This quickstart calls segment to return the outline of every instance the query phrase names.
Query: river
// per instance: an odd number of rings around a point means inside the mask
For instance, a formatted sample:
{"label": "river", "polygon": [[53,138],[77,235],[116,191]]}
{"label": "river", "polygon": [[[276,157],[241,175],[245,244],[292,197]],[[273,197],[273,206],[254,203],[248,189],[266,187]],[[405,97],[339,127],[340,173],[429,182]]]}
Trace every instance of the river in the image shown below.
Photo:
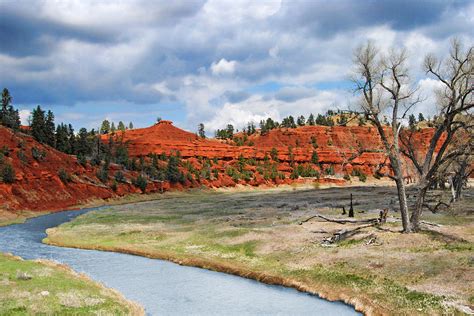
{"label": "river", "polygon": [[149,315],[360,315],[352,307],[340,302],[330,302],[309,294],[285,287],[269,285],[240,277],[198,268],[182,266],[165,261],[118,253],[57,247],[44,244],[40,241],[46,237],[45,230],[71,220],[77,216],[94,209],[86,209],[77,211],[67,211],[42,216],[28,220],[24,223],[0,228],[0,251],[8,252],[26,259],[34,259],[43,258],[57,261],[68,265],[78,272],[83,272],[93,279],[119,291],[127,298],[142,304]]}

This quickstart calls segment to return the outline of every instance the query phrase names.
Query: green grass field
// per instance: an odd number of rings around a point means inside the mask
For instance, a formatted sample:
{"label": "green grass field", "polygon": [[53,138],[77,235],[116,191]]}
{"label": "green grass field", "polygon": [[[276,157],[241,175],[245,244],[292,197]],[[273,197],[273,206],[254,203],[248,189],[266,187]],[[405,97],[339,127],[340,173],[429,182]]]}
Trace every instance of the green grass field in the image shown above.
{"label": "green grass field", "polygon": [[143,315],[144,313],[141,307],[124,299],[121,294],[74,272],[65,266],[46,261],[27,261],[8,255],[0,254],[0,315],[89,315],[93,314],[100,315]]}

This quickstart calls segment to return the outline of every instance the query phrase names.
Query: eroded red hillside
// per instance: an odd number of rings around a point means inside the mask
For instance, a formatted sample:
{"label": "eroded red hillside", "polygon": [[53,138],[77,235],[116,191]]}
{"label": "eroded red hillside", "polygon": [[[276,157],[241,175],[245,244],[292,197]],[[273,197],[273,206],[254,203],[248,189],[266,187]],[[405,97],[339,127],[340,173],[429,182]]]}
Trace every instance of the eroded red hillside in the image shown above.
{"label": "eroded red hillside", "polygon": [[[62,209],[82,203],[92,199],[104,199],[133,192],[140,192],[136,187],[128,183],[119,184],[116,193],[110,186],[103,183],[96,177],[97,167],[93,167],[88,163],[85,167],[78,163],[76,157],[62,153],[48,146],[40,144],[30,136],[20,133],[15,133],[9,129],[0,126],[0,138],[1,158],[0,167],[10,165],[14,168],[15,178],[12,184],[0,182],[0,209],[9,210],[19,210],[23,209],[34,210],[55,210]],[[61,172],[69,177],[69,181],[63,181],[60,177]],[[117,166],[111,166],[110,173],[112,177],[114,171],[121,168]],[[33,150],[45,157],[34,159]],[[159,189],[152,184],[150,190]],[[134,174],[126,173],[129,179]]]}
{"label": "eroded red hillside", "polygon": [[[345,184],[342,176],[362,173],[370,176],[379,171],[383,173],[389,172],[388,163],[378,134],[374,127],[366,126],[331,127],[321,126],[306,126],[295,129],[275,129],[264,135],[257,133],[247,137],[243,146],[237,146],[236,141],[209,139],[203,139],[194,134],[175,127],[170,121],[162,121],[154,126],[101,136],[105,144],[111,136],[114,141],[125,143],[131,158],[145,157],[146,163],[151,163],[150,154],[180,155],[181,159],[179,169],[183,176],[181,183],[171,185],[168,181],[159,181],[149,177],[146,192],[153,192],[200,186],[213,187],[234,186],[238,184],[257,186],[264,184],[270,185],[305,181],[299,176],[310,177],[313,181]],[[91,199],[104,199],[141,191],[132,184],[131,179],[137,177],[138,173],[124,170],[120,166],[112,164],[109,171],[110,180],[103,182],[98,179],[97,174],[98,168],[88,163],[84,166],[77,161],[76,157],[62,153],[48,146],[41,145],[28,135],[0,127],[0,147],[4,153],[2,164],[11,164],[15,171],[15,180],[12,184],[0,183],[0,209],[15,210],[23,209],[38,210],[58,210],[85,202]],[[415,134],[416,145],[424,149],[433,132],[431,128]],[[114,183],[113,176],[118,169],[125,174],[125,183]],[[166,160],[161,160],[156,167],[162,170],[166,170]],[[33,155],[33,150],[44,153],[44,158],[39,159]],[[60,176],[61,170],[69,176],[69,181],[62,180]]]}
{"label": "eroded red hillside", "polygon": [[[225,142],[212,139],[202,139],[192,133],[184,131],[172,125],[171,121],[162,121],[151,127],[128,131],[116,134],[115,137],[124,141],[127,145],[130,155],[136,157],[145,156],[151,153],[169,155],[178,152],[185,159],[200,157],[222,161],[224,165],[232,165],[239,157],[262,160],[270,156],[272,149],[276,150],[279,164],[279,170],[289,175],[292,169],[288,165],[293,162],[297,164],[311,163],[313,152],[317,153],[320,167],[315,167],[319,172],[332,166],[336,173],[351,173],[354,168],[359,169],[370,176],[378,170],[387,171],[385,167],[388,163],[381,140],[375,128],[371,126],[336,126],[332,127],[322,126],[305,126],[294,129],[275,129],[264,135],[257,133],[248,137],[244,146],[238,146],[233,142]],[[434,129],[426,128],[415,134],[415,144],[422,149],[425,149]],[[105,141],[109,136],[104,136]]]}

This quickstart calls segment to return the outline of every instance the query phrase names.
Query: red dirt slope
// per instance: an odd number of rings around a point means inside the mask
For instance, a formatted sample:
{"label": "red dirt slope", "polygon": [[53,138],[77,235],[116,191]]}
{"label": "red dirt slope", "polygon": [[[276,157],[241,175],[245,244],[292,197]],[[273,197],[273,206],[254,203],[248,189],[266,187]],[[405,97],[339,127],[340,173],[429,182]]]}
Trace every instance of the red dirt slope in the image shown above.
{"label": "red dirt slope", "polygon": [[[8,129],[0,126],[0,148],[2,148],[0,167],[8,164],[12,165],[15,171],[15,180],[13,184],[0,183],[0,209],[9,210],[27,209],[32,210],[54,210],[63,209],[96,198],[103,199],[134,192],[140,191],[130,184],[120,184],[116,192],[98,180],[96,176],[97,168],[89,165],[85,168],[77,162],[76,158],[39,143],[30,136],[20,133],[15,133]],[[32,154],[33,148],[45,153],[44,159],[36,160]],[[70,176],[70,182],[63,183],[59,176],[59,170],[64,170],[66,174]],[[118,166],[113,166],[117,170]],[[130,173],[125,174],[130,177]]]}

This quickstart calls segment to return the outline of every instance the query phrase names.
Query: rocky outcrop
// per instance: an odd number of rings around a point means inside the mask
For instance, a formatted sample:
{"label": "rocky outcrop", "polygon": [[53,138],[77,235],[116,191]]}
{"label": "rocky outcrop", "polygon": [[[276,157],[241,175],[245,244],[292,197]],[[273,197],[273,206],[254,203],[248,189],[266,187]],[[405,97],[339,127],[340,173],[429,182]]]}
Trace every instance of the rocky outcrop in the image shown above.
{"label": "rocky outcrop", "polygon": [[[170,121],[162,121],[150,127],[101,136],[104,143],[110,141],[121,142],[127,146],[130,157],[145,157],[152,153],[170,155],[179,154],[183,161],[180,168],[186,179],[179,184],[171,184],[166,181],[148,181],[146,192],[158,192],[189,187],[224,187],[239,184],[258,186],[264,184],[269,185],[303,181],[294,175],[295,169],[301,167],[321,175],[319,182],[329,181],[343,184],[342,176],[357,171],[370,176],[378,171],[389,172],[388,162],[381,141],[375,128],[370,126],[349,126],[345,127],[307,126],[291,129],[275,129],[264,135],[256,134],[247,136],[243,146],[237,146],[236,142],[213,139],[203,139],[194,134],[175,127]],[[11,164],[15,171],[15,181],[11,184],[0,182],[0,209],[13,210],[53,210],[62,209],[85,202],[91,199],[107,199],[141,191],[132,184],[131,179],[137,176],[137,172],[128,171],[117,165],[111,165],[108,176],[112,179],[116,170],[120,170],[125,174],[126,182],[113,184],[113,180],[103,183],[97,177],[98,167],[91,166],[88,162],[85,167],[79,163],[75,156],[67,155],[52,148],[38,143],[32,137],[22,133],[15,133],[10,130],[0,126],[1,165]],[[416,145],[422,152],[425,148],[434,130],[424,129],[414,135]],[[33,151],[44,153],[44,157],[34,157]],[[66,181],[60,176],[61,172],[69,177]],[[166,161],[161,161],[161,168],[166,168]],[[314,152],[317,156],[318,162],[314,163]]]}

